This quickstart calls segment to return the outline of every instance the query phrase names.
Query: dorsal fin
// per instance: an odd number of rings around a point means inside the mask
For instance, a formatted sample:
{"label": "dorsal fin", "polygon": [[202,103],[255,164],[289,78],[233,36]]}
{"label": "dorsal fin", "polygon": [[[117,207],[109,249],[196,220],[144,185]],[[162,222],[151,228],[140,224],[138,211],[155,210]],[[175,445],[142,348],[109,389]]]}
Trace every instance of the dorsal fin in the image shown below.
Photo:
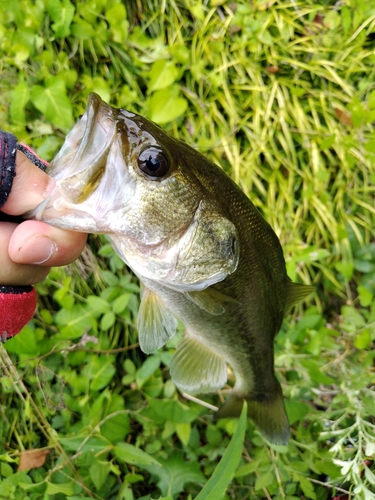
{"label": "dorsal fin", "polygon": [[307,297],[310,294],[316,290],[315,286],[310,285],[306,285],[295,283],[290,280],[287,284],[287,294],[285,310],[287,312],[296,304]]}
{"label": "dorsal fin", "polygon": [[140,348],[147,354],[152,353],[164,345],[169,339],[175,335],[177,326],[177,321],[161,299],[157,294],[146,288],[144,288],[141,302],[138,314],[137,327],[138,327]]}
{"label": "dorsal fin", "polygon": [[198,340],[185,332],[185,336],[177,346],[176,350],[172,357],[170,367],[171,378],[178,388],[191,394],[205,393],[214,391],[220,389],[225,383],[227,379],[227,369],[225,359],[221,356],[212,351]]}

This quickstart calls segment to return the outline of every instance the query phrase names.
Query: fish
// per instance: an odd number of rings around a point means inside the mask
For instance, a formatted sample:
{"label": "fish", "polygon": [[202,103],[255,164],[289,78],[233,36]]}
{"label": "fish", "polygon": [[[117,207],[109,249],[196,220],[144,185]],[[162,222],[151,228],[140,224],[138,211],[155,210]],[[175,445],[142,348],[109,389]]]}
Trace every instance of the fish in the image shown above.
{"label": "fish", "polygon": [[266,440],[271,443],[284,445],[288,443],[290,431],[282,390],[274,369],[274,339],[288,310],[314,290],[312,286],[293,283],[287,275],[282,248],[277,235],[247,196],[223,170],[189,145],[169,135],[156,124],[135,113],[110,106],[94,93],[89,96],[85,112],[66,137],[63,145],[51,163],[48,173],[56,180],[56,186],[51,194],[27,216],[64,229],[108,235],[116,253],[131,268],[142,284],[141,300],[137,322],[141,350],[148,354],[164,346],[176,333],[179,319],[186,329],[171,359],[170,376],[180,391],[192,394],[210,393],[223,388],[227,381],[229,364],[235,376],[235,383],[227,399],[214,415],[215,419],[238,417],[246,399],[249,417]]}

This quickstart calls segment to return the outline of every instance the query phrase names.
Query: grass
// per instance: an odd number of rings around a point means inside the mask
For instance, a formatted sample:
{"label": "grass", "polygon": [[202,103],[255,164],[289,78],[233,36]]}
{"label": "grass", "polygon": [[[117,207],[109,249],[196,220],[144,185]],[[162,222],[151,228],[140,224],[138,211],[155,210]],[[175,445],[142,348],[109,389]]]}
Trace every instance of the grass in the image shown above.
{"label": "grass", "polygon": [[[370,2],[261,1],[159,2],[152,0],[71,2],[67,0],[1,2],[0,125],[37,149],[40,155],[51,160],[74,121],[83,112],[88,92],[95,91],[112,104],[141,113],[212,158],[240,185],[275,229],[283,245],[289,274],[295,280],[317,284],[318,294],[286,320],[276,340],[276,367],[286,398],[293,439],[287,449],[268,448],[249,422],[239,467],[225,494],[225,499],[331,499],[338,495],[366,500],[375,499],[373,390],[374,386],[375,292],[375,187],[374,132],[375,106],[374,69],[375,11]],[[67,269],[54,269],[39,287],[39,307],[34,320],[1,351],[0,406],[0,498],[29,499],[101,499],[204,498],[204,484],[212,475],[235,431],[236,421],[212,423],[208,409],[179,395],[169,377],[169,363],[176,341],[147,358],[138,350],[136,324],[139,296],[137,282],[102,237],[92,237],[82,260]],[[43,465],[16,472],[25,450],[50,450]],[[207,404],[217,406],[227,390],[204,398]]]}

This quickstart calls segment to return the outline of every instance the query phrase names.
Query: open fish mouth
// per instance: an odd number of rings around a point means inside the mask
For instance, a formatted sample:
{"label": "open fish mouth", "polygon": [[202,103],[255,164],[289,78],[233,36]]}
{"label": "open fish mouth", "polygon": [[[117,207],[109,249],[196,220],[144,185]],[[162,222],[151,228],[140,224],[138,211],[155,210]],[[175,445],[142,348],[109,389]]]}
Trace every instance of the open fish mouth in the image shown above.
{"label": "open fish mouth", "polygon": [[[116,134],[116,119],[113,108],[101,100],[99,96],[92,93],[88,97],[87,107],[83,115],[67,136],[62,147],[51,163],[48,174],[56,179],[56,187],[48,198],[29,213],[25,214],[25,218],[32,218],[44,221],[63,228],[94,232],[108,232],[102,227],[98,227],[97,219],[90,203],[85,203],[97,189],[106,171],[107,159],[113,144]],[[78,212],[80,221],[74,221]]]}
{"label": "open fish mouth", "polygon": [[[60,192],[64,195],[65,199],[72,203],[82,203],[97,187],[105,171],[106,160],[116,132],[116,124],[113,114],[113,109],[101,100],[99,96],[91,93],[88,99],[87,108],[84,114],[76,125],[68,135],[62,148],[52,162],[49,174],[57,180]],[[62,175],[63,179],[59,180]]]}

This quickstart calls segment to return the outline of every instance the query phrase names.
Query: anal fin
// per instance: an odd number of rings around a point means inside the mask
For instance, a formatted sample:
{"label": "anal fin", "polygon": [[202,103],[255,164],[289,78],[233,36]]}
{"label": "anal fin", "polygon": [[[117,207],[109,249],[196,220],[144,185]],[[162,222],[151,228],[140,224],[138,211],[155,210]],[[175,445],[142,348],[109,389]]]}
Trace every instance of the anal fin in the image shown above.
{"label": "anal fin", "polygon": [[177,325],[177,321],[158,295],[147,288],[144,288],[141,302],[138,314],[138,319],[137,323],[140,347],[142,351],[148,354],[154,352],[165,344],[176,333]]}
{"label": "anal fin", "polygon": [[227,369],[225,359],[211,350],[197,339],[186,333],[184,337],[177,347],[170,364],[170,372],[173,381],[179,389],[187,392],[193,394],[212,392],[221,388],[225,383],[227,379]]}

